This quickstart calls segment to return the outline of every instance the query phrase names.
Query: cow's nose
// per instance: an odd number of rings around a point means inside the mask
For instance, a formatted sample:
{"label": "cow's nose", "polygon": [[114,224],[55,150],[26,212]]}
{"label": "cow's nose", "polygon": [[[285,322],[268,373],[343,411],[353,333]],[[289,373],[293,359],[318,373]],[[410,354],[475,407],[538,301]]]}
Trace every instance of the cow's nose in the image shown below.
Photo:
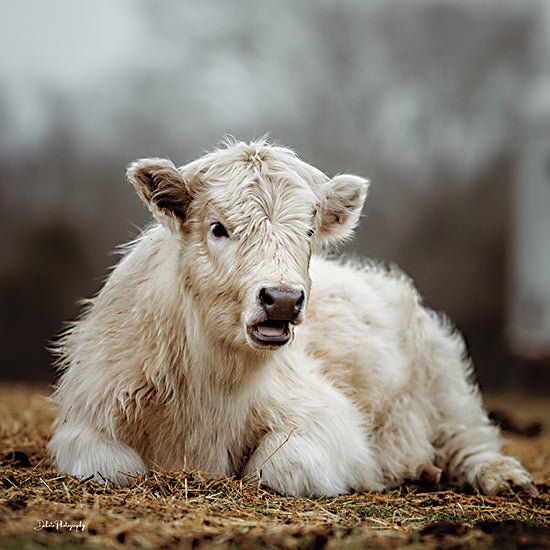
{"label": "cow's nose", "polygon": [[259,292],[259,300],[267,315],[269,320],[289,321],[292,322],[298,317],[302,309],[304,302],[304,291],[282,286],[275,287],[263,287]]}

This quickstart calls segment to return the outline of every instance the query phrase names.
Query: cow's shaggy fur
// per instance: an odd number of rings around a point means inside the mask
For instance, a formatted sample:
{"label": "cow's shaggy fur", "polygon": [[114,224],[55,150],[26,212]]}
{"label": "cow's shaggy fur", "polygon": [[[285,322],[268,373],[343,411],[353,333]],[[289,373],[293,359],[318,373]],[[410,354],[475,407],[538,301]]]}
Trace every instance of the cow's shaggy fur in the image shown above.
{"label": "cow's shaggy fur", "polygon": [[[514,485],[532,488],[530,476],[515,459],[501,455],[499,434],[484,412],[462,341],[445,320],[424,307],[414,286],[402,272],[370,264],[332,262],[311,252],[351,235],[367,192],[367,181],[347,174],[330,179],[286,149],[261,142],[231,143],[177,170],[167,159],[144,159],[131,165],[127,176],[158,221],[132,244],[84,315],[61,339],[58,349],[63,372],[54,396],[60,409],[50,447],[59,468],[67,473],[125,484],[154,465],[167,469],[196,469],[217,474],[256,476],[273,489],[290,494],[339,494],[354,490],[380,490],[425,473],[436,478],[442,469],[453,479],[491,494]],[[294,313],[270,317],[266,289],[274,289],[287,301],[291,295]]]}

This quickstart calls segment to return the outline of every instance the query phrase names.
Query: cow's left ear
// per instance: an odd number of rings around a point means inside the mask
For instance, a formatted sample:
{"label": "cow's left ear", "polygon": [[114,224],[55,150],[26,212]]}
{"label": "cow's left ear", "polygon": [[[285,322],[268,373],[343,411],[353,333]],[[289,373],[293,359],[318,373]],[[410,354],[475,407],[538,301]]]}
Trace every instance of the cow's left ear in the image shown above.
{"label": "cow's left ear", "polygon": [[363,204],[367,195],[369,184],[366,179],[353,175],[338,175],[328,182],[326,200],[322,206],[319,218],[320,225],[317,230],[318,239],[325,242],[343,240],[351,236],[358,222]]}
{"label": "cow's left ear", "polygon": [[185,181],[175,166],[170,160],[158,158],[137,160],[128,167],[127,176],[141,198],[149,208],[155,217],[162,223],[170,225],[172,221],[177,220],[182,221],[186,219],[189,205],[191,201],[191,196]]}

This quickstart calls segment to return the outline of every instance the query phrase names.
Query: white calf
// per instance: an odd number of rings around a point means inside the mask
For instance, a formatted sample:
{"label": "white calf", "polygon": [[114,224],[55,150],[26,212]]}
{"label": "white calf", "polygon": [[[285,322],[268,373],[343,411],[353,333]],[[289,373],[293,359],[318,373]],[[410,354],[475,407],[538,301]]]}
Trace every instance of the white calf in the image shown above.
{"label": "white calf", "polygon": [[50,448],[60,469],[68,473],[109,479],[122,485],[133,481],[126,474],[146,473],[153,463],[171,471],[184,468],[229,475],[261,475],[263,483],[283,493],[336,495],[352,490],[381,490],[426,472],[434,478],[444,469],[451,478],[491,494],[514,485],[535,491],[530,476],[515,459],[501,455],[498,429],[489,422],[472,377],[462,340],[445,321],[423,306],[412,283],[399,271],[368,263],[361,265],[331,261],[311,252],[351,235],[367,193],[367,182],[356,176],[342,175],[330,180],[286,149],[261,142],[229,144],[177,170],[171,162],[161,159],[140,160],[129,167],[127,176],[159,222],[134,241],[82,318],[62,337],[58,349],[62,374],[54,397],[60,407]]}

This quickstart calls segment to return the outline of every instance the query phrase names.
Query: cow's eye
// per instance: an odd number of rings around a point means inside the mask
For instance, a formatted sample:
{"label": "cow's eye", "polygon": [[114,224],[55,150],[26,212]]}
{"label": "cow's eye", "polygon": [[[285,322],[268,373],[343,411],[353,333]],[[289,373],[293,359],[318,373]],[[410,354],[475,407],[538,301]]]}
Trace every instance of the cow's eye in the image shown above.
{"label": "cow's eye", "polygon": [[218,222],[213,222],[210,226],[210,230],[212,235],[216,238],[220,239],[221,238],[229,238],[229,234],[228,232],[222,223]]}

